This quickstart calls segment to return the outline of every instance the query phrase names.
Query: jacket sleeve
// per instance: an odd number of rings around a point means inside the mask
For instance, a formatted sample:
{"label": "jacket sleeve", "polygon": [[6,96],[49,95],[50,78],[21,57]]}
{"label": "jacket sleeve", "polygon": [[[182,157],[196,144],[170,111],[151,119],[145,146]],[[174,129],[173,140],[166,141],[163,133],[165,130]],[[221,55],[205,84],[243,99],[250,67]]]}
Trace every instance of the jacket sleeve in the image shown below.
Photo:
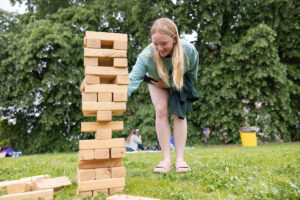
{"label": "jacket sleeve", "polygon": [[194,84],[197,80],[197,76],[199,63],[199,55],[197,51],[194,46],[193,47],[190,52],[189,55],[187,55],[189,59],[189,70],[187,71],[187,75],[193,82]]}
{"label": "jacket sleeve", "polygon": [[136,90],[139,86],[142,81],[143,81],[144,75],[145,75],[147,71],[147,67],[146,62],[147,57],[143,56],[144,55],[139,55],[137,59],[136,64],[134,65],[132,70],[129,75],[130,80],[130,84],[128,86],[128,96],[130,96],[132,92]]}
{"label": "jacket sleeve", "polygon": [[132,138],[133,141],[138,144],[142,144],[142,142],[141,138],[135,135],[133,135]]}

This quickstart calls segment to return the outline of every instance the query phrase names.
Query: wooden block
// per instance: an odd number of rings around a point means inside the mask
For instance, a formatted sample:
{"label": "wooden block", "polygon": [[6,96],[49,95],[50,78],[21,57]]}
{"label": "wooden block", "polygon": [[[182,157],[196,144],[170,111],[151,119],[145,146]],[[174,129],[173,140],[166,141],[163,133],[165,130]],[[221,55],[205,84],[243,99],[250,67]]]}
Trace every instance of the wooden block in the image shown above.
{"label": "wooden block", "polygon": [[112,93],[108,92],[104,92],[102,93],[98,93],[98,102],[112,102]]}
{"label": "wooden block", "polygon": [[84,57],[84,66],[98,66],[98,58],[96,57]]}
{"label": "wooden block", "polygon": [[126,111],[126,102],[82,102],[82,111],[85,112],[106,111],[110,111],[114,110],[121,111]]}
{"label": "wooden block", "polygon": [[18,182],[20,183],[11,184],[7,186],[7,193],[9,194],[22,193],[26,192],[31,191],[32,185],[31,183],[22,182]]}
{"label": "wooden block", "polygon": [[100,77],[95,75],[87,75],[85,76],[86,84],[100,84]]}
{"label": "wooden block", "polygon": [[78,170],[78,180],[81,181],[95,180],[96,178],[96,170],[94,169],[89,169],[85,170]]}
{"label": "wooden block", "polygon": [[126,58],[127,56],[127,51],[125,50],[106,49],[94,49],[84,48],[84,56],[91,57],[109,57],[116,58],[114,57],[122,58]]}
{"label": "wooden block", "polygon": [[80,150],[79,153],[79,160],[90,160],[94,159],[94,150]]}
{"label": "wooden block", "polygon": [[81,169],[91,169],[100,168],[111,167],[115,167],[122,166],[122,159],[120,158],[116,158],[118,159],[111,159],[101,160],[97,160],[79,161],[78,164],[78,168]]}
{"label": "wooden block", "polygon": [[77,191],[77,196],[83,198],[88,197],[92,197],[93,195],[93,191],[80,191],[82,192]]}
{"label": "wooden block", "polygon": [[87,39],[87,42],[86,47],[89,48],[96,48],[100,49],[101,48],[101,44],[99,39]]}
{"label": "wooden block", "polygon": [[103,194],[108,195],[109,193],[109,189],[102,189],[100,190],[94,190],[93,192],[93,196],[96,197],[97,197],[99,192],[101,193],[105,193]]}
{"label": "wooden block", "polygon": [[116,148],[120,148],[125,146],[125,142],[124,138],[112,138],[114,139],[100,140],[79,140],[79,150],[95,149],[99,149]]}
{"label": "wooden block", "polygon": [[117,188],[109,188],[109,194],[112,195],[116,193],[120,193],[123,194],[124,192],[124,187],[119,187]]}
{"label": "wooden block", "polygon": [[92,31],[86,31],[86,35],[85,35],[87,39],[94,39],[107,40],[111,41],[110,40],[114,41],[115,40],[122,40],[127,41],[128,39],[128,38],[127,34],[117,33],[98,32]]}
{"label": "wooden block", "polygon": [[116,131],[123,130],[123,121],[112,121],[108,122],[81,122],[81,132],[95,132],[99,129],[111,129],[112,131]]}
{"label": "wooden block", "polygon": [[97,169],[96,170],[96,180],[104,179],[108,179],[112,178],[111,173],[111,172],[110,168],[99,168]]}
{"label": "wooden block", "polygon": [[94,152],[95,156],[95,159],[109,159],[110,153],[109,154],[109,149],[96,149],[94,150],[95,154]]}
{"label": "wooden block", "polygon": [[97,121],[111,121],[112,119],[112,111],[97,111]]}
{"label": "wooden block", "polygon": [[121,41],[118,40],[114,41],[114,43],[113,48],[119,50],[127,50],[127,41]]}
{"label": "wooden block", "polygon": [[109,179],[93,180],[91,181],[79,182],[78,186],[78,190],[80,191],[84,191],[97,190],[109,188],[116,187],[124,187],[125,185],[125,178],[113,178]]}
{"label": "wooden block", "polygon": [[124,93],[119,93],[115,92],[114,94],[113,92],[113,101],[116,102],[126,102],[127,100],[127,93],[122,92]]}
{"label": "wooden block", "polygon": [[106,199],[107,200],[159,200],[161,199],[148,198],[146,197],[134,196],[122,194],[118,194],[111,196]]}
{"label": "wooden block", "polygon": [[84,37],[84,47],[86,47],[87,43],[87,39],[88,38]]}
{"label": "wooden block", "polygon": [[128,62],[127,58],[114,58],[113,62],[113,66],[116,67],[128,67]]}
{"label": "wooden block", "polygon": [[110,129],[100,129],[96,131],[96,134],[95,139],[103,140],[104,139],[111,139],[112,137],[112,130]]}
{"label": "wooden block", "polygon": [[122,93],[127,93],[128,87],[127,85],[123,85],[109,84],[96,84],[92,85],[85,85],[85,92],[89,92],[91,93],[95,92],[99,93],[103,92]]}
{"label": "wooden block", "polygon": [[22,200],[24,199],[37,200],[41,198],[45,200],[53,200],[54,196],[53,198],[54,194],[53,189],[48,189],[46,190],[33,191],[29,192],[15,194],[11,194],[0,196],[0,200]]}
{"label": "wooden block", "polygon": [[100,67],[90,66],[86,66],[85,69],[85,75],[92,75],[109,76],[113,76],[113,77],[117,75],[128,75],[128,69],[126,68],[108,67],[98,66]]}
{"label": "wooden block", "polygon": [[111,174],[112,178],[115,178],[126,177],[126,168],[123,166],[119,166],[121,167],[112,167],[111,170]]}
{"label": "wooden block", "polygon": [[97,93],[88,93],[82,92],[82,102],[97,102]]}
{"label": "wooden block", "polygon": [[130,83],[130,80],[129,76],[116,76],[116,77],[113,81],[112,83],[114,84],[118,84],[127,85]]}
{"label": "wooden block", "polygon": [[110,151],[111,155],[111,158],[121,158],[125,157],[125,148],[111,148],[111,153]]}
{"label": "wooden block", "polygon": [[63,176],[61,177],[51,178],[45,179],[41,179],[34,182],[33,186],[33,190],[39,190],[52,189],[57,190],[64,186],[71,186],[71,183],[67,176]]}

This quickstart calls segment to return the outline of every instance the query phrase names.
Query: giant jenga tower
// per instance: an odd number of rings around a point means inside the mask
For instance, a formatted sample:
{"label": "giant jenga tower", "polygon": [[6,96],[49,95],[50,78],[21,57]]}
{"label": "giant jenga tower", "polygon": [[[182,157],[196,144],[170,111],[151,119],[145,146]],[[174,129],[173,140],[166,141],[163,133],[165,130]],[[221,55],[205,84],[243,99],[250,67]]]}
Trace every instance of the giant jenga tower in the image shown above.
{"label": "giant jenga tower", "polygon": [[81,122],[81,132],[95,132],[95,139],[91,140],[79,140],[79,147],[78,177],[78,187],[77,194],[82,197],[89,196],[97,196],[97,192],[103,192],[107,194],[111,194],[123,191],[125,184],[126,169],[122,164],[122,159],[125,155],[125,142],[124,138],[112,138],[112,131],[118,131],[123,129],[123,121],[112,121],[112,115],[120,115],[126,110],[127,92],[127,86],[129,82],[127,63],[127,35],[116,33],[92,32],[87,31],[84,40],[84,57],[85,77],[81,85],[82,97],[82,109],[84,116],[96,116],[96,122]]}

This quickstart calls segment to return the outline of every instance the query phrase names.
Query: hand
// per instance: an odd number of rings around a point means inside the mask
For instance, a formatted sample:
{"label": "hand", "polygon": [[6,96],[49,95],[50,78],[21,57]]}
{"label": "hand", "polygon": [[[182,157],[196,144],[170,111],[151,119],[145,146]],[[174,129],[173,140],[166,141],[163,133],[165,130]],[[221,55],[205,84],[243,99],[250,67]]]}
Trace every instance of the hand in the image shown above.
{"label": "hand", "polygon": [[156,81],[158,82],[152,81],[151,82],[152,84],[159,88],[163,88],[161,89],[165,88],[165,85],[163,81],[161,80]]}

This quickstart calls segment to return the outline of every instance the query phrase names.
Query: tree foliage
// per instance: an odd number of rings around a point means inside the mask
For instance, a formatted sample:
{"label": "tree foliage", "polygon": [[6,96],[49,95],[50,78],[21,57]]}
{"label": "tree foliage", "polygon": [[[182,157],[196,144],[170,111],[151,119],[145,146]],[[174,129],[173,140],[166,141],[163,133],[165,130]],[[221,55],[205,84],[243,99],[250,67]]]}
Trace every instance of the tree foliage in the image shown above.
{"label": "tree foliage", "polygon": [[[127,33],[129,37],[128,51],[129,71],[133,65],[139,52],[150,42],[149,31],[152,22],[159,17],[168,17],[174,20],[182,34],[196,33],[194,44],[200,55],[198,79],[196,85],[201,99],[193,104],[194,111],[188,115],[189,130],[189,143],[196,143],[201,139],[203,126],[210,126],[215,135],[216,142],[239,142],[238,128],[246,122],[259,127],[270,139],[277,133],[287,141],[299,139],[300,49],[300,32],[299,1],[293,0],[238,0],[232,1],[204,0],[200,3],[196,0],[183,1],[157,0],[147,1],[129,0],[125,1],[111,0],[90,0],[60,1],[38,0],[11,0],[12,5],[17,2],[26,4],[28,12],[21,15],[0,11],[0,115],[3,119],[0,124],[0,141],[9,141],[10,146],[25,153],[31,153],[61,151],[73,151],[77,149],[78,138],[90,138],[90,134],[80,133],[80,122],[90,119],[84,119],[81,112],[81,98],[79,87],[84,75],[83,64],[83,38],[86,30]],[[148,143],[156,141],[155,128],[155,114],[146,84],[142,83],[140,87],[128,100],[126,113],[114,120],[124,120],[125,130],[113,134],[118,137],[126,136],[132,128],[140,128],[145,142]],[[257,103],[262,103],[261,109],[256,107]],[[249,111],[245,117],[245,109]]]}

